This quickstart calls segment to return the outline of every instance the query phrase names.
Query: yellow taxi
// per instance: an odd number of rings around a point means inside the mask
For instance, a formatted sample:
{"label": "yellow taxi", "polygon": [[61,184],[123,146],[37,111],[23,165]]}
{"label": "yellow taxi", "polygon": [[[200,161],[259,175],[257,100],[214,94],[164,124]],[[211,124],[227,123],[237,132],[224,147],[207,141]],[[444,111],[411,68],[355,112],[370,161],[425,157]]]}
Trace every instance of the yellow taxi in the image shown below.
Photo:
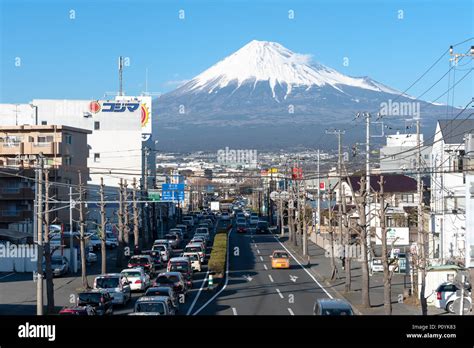
{"label": "yellow taxi", "polygon": [[290,268],[290,260],[288,252],[284,250],[274,250],[271,256],[270,255],[272,266],[272,268],[286,268],[286,269]]}

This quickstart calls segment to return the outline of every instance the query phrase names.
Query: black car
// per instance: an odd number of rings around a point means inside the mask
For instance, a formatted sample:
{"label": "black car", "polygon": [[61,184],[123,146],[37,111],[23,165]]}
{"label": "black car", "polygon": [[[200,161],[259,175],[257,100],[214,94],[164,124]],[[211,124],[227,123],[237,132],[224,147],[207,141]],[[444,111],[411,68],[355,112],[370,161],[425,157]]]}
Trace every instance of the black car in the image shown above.
{"label": "black car", "polygon": [[171,287],[163,286],[159,287],[154,287],[148,288],[144,296],[165,296],[169,297],[175,308],[176,312],[178,312],[179,308],[179,304],[178,295]]}
{"label": "black car", "polygon": [[162,261],[161,254],[159,250],[155,251],[151,250],[142,251],[142,254],[151,256],[155,271],[162,268],[163,266]]}
{"label": "black car", "polygon": [[106,290],[102,289],[98,289],[79,293],[79,297],[78,306],[91,306],[94,308],[97,315],[111,315],[113,312],[113,307],[112,298]]}
{"label": "black car", "polygon": [[256,227],[255,233],[258,234],[266,234],[270,233],[268,222],[264,221],[259,221]]}
{"label": "black car", "polygon": [[153,283],[153,287],[169,287],[173,289],[176,293],[181,294],[187,295],[188,289],[187,284],[183,276],[180,272],[165,272],[159,274]]}

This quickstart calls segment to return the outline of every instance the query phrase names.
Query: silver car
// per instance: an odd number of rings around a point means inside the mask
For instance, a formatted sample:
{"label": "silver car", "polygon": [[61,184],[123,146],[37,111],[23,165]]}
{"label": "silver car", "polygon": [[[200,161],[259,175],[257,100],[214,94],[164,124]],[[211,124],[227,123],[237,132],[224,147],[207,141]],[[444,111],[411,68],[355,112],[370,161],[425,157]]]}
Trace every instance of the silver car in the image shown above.
{"label": "silver car", "polygon": [[112,298],[113,304],[117,304],[124,305],[130,301],[131,297],[131,291],[130,282],[126,276],[122,274],[118,273],[111,273],[102,275],[96,277],[94,281],[94,289],[105,289],[109,293]]}

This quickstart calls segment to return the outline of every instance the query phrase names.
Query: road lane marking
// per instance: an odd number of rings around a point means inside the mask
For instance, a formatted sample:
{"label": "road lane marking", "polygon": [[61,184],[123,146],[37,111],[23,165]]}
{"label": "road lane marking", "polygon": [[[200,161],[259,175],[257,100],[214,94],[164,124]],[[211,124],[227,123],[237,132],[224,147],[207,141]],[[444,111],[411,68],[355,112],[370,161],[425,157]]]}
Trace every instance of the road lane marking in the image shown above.
{"label": "road lane marking", "polygon": [[264,266],[265,270],[268,270],[266,263],[265,265],[264,263]]}
{"label": "road lane marking", "polygon": [[207,271],[201,284],[201,286],[192,303],[186,315],[190,315],[190,314],[196,303],[200,295],[205,283],[207,278],[208,278],[209,272],[210,271]]}
{"label": "road lane marking", "polygon": [[232,310],[234,315],[238,315],[237,312],[236,308],[232,307]]}
{"label": "road lane marking", "polygon": [[260,256],[260,260],[263,261],[264,261],[262,256]]}
{"label": "road lane marking", "polygon": [[276,290],[280,297],[283,298],[284,298],[284,297],[278,288]]}
{"label": "road lane marking", "polygon": [[[225,281],[223,287],[210,299],[202,306],[195,312],[194,311],[193,316],[196,315],[206,307],[225,290],[228,284],[229,274],[229,256],[230,252],[229,251],[230,247],[230,243],[228,243],[228,246],[226,260],[226,264]],[[230,229],[227,236],[228,240],[230,240],[230,236],[232,232],[232,229]]]}
{"label": "road lane marking", "polygon": [[260,254],[260,250],[258,249],[257,248],[257,253]]}
{"label": "road lane marking", "polygon": [[271,275],[269,274],[268,276],[271,282],[275,282],[274,281]]}
{"label": "road lane marking", "polygon": [[288,310],[290,314],[290,315],[294,316],[295,315],[291,308],[288,308]]}
{"label": "road lane marking", "polygon": [[310,277],[326,294],[330,299],[333,299],[333,297],[318,281],[307,269],[303,267],[303,266],[293,255],[280,241],[277,237],[274,236],[275,240],[286,250],[289,254],[298,264]]}

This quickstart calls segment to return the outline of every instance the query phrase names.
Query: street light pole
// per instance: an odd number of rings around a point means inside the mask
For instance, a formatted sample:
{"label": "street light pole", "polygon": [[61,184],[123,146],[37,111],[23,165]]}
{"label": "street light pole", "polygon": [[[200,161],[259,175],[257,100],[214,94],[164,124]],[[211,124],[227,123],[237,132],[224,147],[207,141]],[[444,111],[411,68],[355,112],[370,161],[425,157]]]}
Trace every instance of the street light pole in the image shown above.
{"label": "street light pole", "polygon": [[43,216],[42,218],[43,210],[42,206],[43,202],[42,194],[43,196],[43,158],[41,152],[39,156],[40,167],[40,171],[38,179],[38,191],[37,200],[38,204],[37,211],[37,246],[38,250],[37,265],[37,277],[36,281],[37,285],[37,315],[43,315],[44,311],[43,304],[43,269],[42,265],[43,259]]}

